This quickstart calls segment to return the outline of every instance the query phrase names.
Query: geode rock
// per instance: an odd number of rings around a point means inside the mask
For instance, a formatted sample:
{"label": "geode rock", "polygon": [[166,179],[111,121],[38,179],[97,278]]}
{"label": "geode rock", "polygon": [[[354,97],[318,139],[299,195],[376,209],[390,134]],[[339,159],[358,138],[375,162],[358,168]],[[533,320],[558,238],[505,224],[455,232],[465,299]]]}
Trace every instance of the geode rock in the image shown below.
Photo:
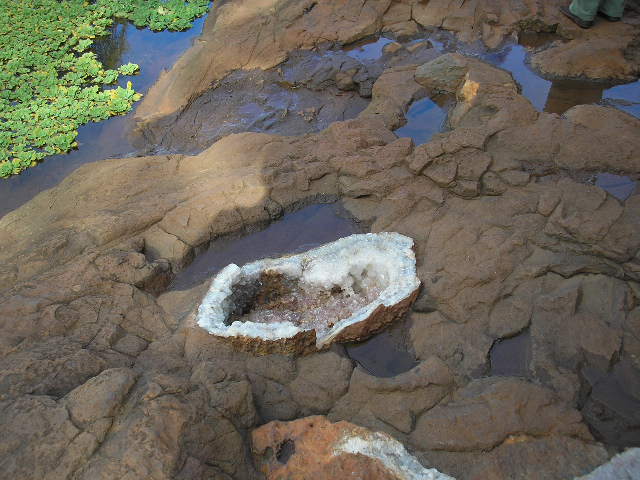
{"label": "geode rock", "polygon": [[602,465],[587,475],[574,479],[577,480],[632,480],[640,478],[640,448],[631,448],[615,456],[608,462]]}
{"label": "geode rock", "polygon": [[252,451],[257,464],[267,479],[339,479],[354,478],[377,480],[455,480],[435,469],[425,469],[415,458],[409,454],[401,443],[384,433],[374,432],[344,421],[332,423],[323,416],[312,416],[288,422],[274,421],[260,427],[252,432]]}
{"label": "geode rock", "polygon": [[274,259],[264,259],[239,267],[234,264],[228,265],[215,277],[198,310],[197,323],[212,334],[231,343],[238,349],[256,354],[283,353],[308,353],[326,348],[332,343],[360,340],[378,331],[405,313],[417,296],[420,282],[416,275],[413,240],[400,234],[386,233],[353,235],[301,254]]}

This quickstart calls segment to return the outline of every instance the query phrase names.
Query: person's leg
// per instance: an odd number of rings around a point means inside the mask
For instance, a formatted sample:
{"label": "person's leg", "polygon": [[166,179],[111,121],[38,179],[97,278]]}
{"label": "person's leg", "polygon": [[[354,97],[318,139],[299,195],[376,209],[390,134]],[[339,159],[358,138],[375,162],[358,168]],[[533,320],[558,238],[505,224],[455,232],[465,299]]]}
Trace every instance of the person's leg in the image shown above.
{"label": "person's leg", "polygon": [[[600,2],[600,0],[573,0],[569,7],[569,11],[574,15],[586,22],[593,21],[597,13]],[[620,0],[613,0],[618,1]]]}
{"label": "person's leg", "polygon": [[599,11],[603,13],[608,17],[615,19],[620,19],[623,14],[625,4],[625,0],[604,0],[600,6]]}
{"label": "person's leg", "polygon": [[569,6],[564,5],[560,6],[560,12],[576,24],[582,28],[590,28],[594,23],[594,19],[598,11],[598,7],[600,3],[600,0],[573,0]]}

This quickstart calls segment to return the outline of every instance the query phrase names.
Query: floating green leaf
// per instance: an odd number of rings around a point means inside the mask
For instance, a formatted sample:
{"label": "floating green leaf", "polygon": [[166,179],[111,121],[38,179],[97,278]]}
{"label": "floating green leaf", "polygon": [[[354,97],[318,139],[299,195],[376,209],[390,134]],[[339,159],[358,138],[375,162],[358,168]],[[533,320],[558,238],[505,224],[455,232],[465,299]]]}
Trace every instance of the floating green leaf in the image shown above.
{"label": "floating green leaf", "polygon": [[139,69],[138,65],[129,63],[114,69],[106,69],[89,49],[96,37],[105,36],[114,18],[128,19],[139,27],[147,26],[154,30],[182,30],[190,28],[194,19],[206,13],[209,7],[208,0],[65,0],[0,0],[0,178],[19,173],[50,155],[67,152],[76,146],[77,128],[84,124],[127,113],[141,96],[128,81],[127,87],[103,88],[117,82],[120,75],[134,75]]}
{"label": "floating green leaf", "polygon": [[131,63],[127,63],[118,67],[118,72],[123,75],[132,75],[138,72],[140,67],[136,64]]}

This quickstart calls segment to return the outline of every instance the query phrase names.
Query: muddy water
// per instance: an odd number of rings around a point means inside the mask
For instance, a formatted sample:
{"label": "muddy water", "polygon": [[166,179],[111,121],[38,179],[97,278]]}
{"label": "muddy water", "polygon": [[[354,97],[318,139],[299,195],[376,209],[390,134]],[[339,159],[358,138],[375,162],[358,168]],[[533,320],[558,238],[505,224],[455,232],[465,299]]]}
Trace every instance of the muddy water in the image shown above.
{"label": "muddy water", "polygon": [[376,39],[368,39],[361,42],[357,42],[351,45],[347,48],[345,50],[349,56],[361,61],[374,61],[380,59],[383,55],[383,48],[394,41],[385,37],[380,37]]}
{"label": "muddy water", "polygon": [[437,97],[433,98],[424,98],[413,103],[405,115],[407,123],[393,132],[399,137],[408,137],[412,138],[415,145],[420,145],[429,142],[434,134],[445,130],[449,100],[444,97]]}
{"label": "muddy water", "polygon": [[189,266],[178,274],[169,287],[170,290],[186,290],[204,282],[230,263],[241,265],[259,259],[303,252],[318,246],[361,231],[359,226],[345,215],[338,204],[310,205],[296,212],[285,215],[282,219],[271,224],[266,229],[238,238],[228,238],[213,242],[209,249],[197,256]]}
{"label": "muddy water", "polygon": [[355,361],[371,375],[379,377],[392,377],[408,371],[417,365],[417,361],[402,338],[400,324],[383,331],[363,342],[349,344],[345,346],[345,351],[350,358]]}
{"label": "muddy water", "polygon": [[596,175],[595,181],[595,185],[601,188],[622,201],[626,200],[630,196],[636,191],[637,186],[637,182],[632,179],[628,176],[622,176],[609,173],[600,173]]}
{"label": "muddy water", "polygon": [[640,446],[640,380],[636,374],[631,360],[623,357],[607,372],[587,367],[581,371],[586,389],[581,411],[595,437],[604,443],[622,448]]}
{"label": "muddy water", "polygon": [[[79,148],[67,154],[49,157],[36,167],[28,169],[22,174],[0,181],[0,217],[21,205],[43,190],[53,187],[82,164],[110,157],[121,157],[129,155],[136,150],[130,144],[128,133],[133,127],[133,110],[128,115],[113,117],[100,123],[90,123],[79,128],[78,144]],[[113,34],[97,41],[94,50],[100,59],[110,68],[129,62],[140,64],[140,75],[121,78],[120,85],[125,86],[127,81],[131,81],[138,92],[145,93],[154,84],[163,70],[170,68],[201,32],[205,21],[205,17],[196,20],[190,30],[182,32],[153,32],[147,29],[138,29],[130,23],[115,23],[112,29]]]}
{"label": "muddy water", "polygon": [[551,35],[540,35],[530,34],[520,36],[520,43],[508,46],[496,52],[490,52],[479,55],[485,60],[510,72],[521,87],[523,95],[530,100],[536,109],[549,113],[563,114],[573,106],[584,104],[603,104],[613,106],[640,118],[640,81],[635,82],[624,85],[616,85],[612,83],[562,79],[552,81],[542,77],[531,68],[528,63],[528,58],[533,49],[543,47],[558,38]]}
{"label": "muddy water", "polygon": [[490,374],[497,376],[529,376],[529,365],[531,358],[531,337],[529,331],[527,330],[515,336],[499,340],[493,345],[490,351]]}

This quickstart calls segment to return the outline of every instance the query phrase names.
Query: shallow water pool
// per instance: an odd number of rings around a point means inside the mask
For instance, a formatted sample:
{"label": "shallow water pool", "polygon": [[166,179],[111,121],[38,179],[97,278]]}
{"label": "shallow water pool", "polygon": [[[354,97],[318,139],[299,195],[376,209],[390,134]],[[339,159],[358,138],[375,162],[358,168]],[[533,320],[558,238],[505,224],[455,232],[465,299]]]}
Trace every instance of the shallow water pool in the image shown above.
{"label": "shallow water pool", "polygon": [[[48,157],[37,166],[28,169],[20,174],[0,181],[0,217],[31,199],[38,193],[56,185],[77,168],[83,164],[111,157],[123,157],[134,152],[128,136],[133,127],[134,109],[126,115],[113,117],[98,123],[89,123],[79,128],[78,142],[79,148],[67,154]],[[110,68],[130,62],[140,64],[140,75],[121,77],[119,84],[124,87],[129,80],[138,92],[146,93],[159,77],[162,71],[170,68],[199,35],[202,31],[206,16],[195,20],[192,29],[181,32],[154,32],[148,29],[139,29],[129,22],[113,23],[112,35],[97,40],[93,47],[98,57]]]}

